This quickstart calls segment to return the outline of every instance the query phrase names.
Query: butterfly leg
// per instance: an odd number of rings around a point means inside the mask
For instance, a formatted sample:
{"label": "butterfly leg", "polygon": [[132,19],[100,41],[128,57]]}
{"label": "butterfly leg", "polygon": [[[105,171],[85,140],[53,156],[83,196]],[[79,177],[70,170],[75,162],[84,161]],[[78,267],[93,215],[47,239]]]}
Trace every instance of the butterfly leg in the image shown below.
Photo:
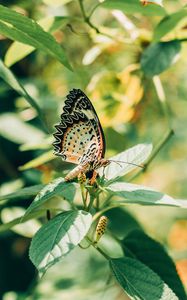
{"label": "butterfly leg", "polygon": [[94,184],[96,181],[96,179],[98,175],[98,174],[94,169],[91,179],[89,181],[90,185],[94,185]]}

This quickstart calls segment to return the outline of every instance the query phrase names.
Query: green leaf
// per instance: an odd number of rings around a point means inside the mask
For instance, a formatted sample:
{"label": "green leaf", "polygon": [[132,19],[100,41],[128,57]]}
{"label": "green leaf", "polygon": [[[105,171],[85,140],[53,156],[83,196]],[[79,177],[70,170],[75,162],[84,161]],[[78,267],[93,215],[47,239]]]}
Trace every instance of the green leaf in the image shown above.
{"label": "green leaf", "polygon": [[145,186],[122,182],[115,182],[106,187],[107,190],[111,192],[116,196],[120,197],[122,202],[125,203],[134,203],[144,205],[160,205],[173,206],[187,208],[187,200],[186,202],[178,200],[176,200],[166,194],[156,191],[150,188]]}
{"label": "green leaf", "polygon": [[37,142],[41,141],[44,137],[45,136],[43,132],[35,127],[31,125],[26,123],[15,113],[5,113],[0,115],[0,132],[1,136],[18,144]]}
{"label": "green leaf", "polygon": [[127,14],[132,14],[139,13],[144,15],[153,16],[163,16],[167,13],[166,12],[163,7],[154,5],[150,5],[144,6],[141,4],[139,0],[130,0],[132,1],[126,0],[106,0],[100,5],[103,7],[109,9],[117,9],[121,10]]}
{"label": "green leaf", "polygon": [[105,212],[105,215],[109,220],[107,227],[112,233],[120,239],[127,235],[127,233],[128,233],[134,229],[141,229],[141,227],[140,225],[134,217],[127,211],[122,208],[118,207],[114,208],[113,208]]}
{"label": "green leaf", "polygon": [[[122,243],[128,250],[135,255],[135,257],[150,268],[161,277],[162,280],[173,290],[180,300],[186,300],[186,294],[176,270],[175,264],[174,263],[160,243],[157,242],[148,236],[142,231],[138,230],[134,230],[126,236]],[[127,253],[126,255],[128,255],[128,251]],[[124,251],[125,253],[125,248]]]}
{"label": "green leaf", "polygon": [[42,165],[47,162],[48,162],[52,160],[56,158],[55,157],[53,153],[53,151],[49,150],[51,151],[48,151],[42,154],[34,159],[19,167],[19,170],[24,171],[22,170],[27,170],[31,168],[35,168]]}
{"label": "green leaf", "polygon": [[[111,160],[110,164],[106,167],[104,168],[100,168],[99,171],[100,176],[102,176],[104,172],[104,174],[106,179],[109,180],[115,179],[116,177],[123,176],[138,167],[127,163],[133,163],[139,165],[146,161],[146,160],[149,156],[151,153],[152,149],[152,145],[150,144],[139,144],[135,146],[123,152],[122,152],[108,160],[112,159]],[[113,160],[115,161],[117,162],[113,162]]]}
{"label": "green leaf", "polygon": [[1,60],[0,61],[0,77],[9,85],[19,94],[25,98],[31,106],[35,108],[38,113],[40,114],[40,109],[38,105],[34,99],[30,97],[24,88],[17,79],[11,71],[5,66]]}
{"label": "green leaf", "polygon": [[45,129],[46,129],[45,121],[44,118],[42,110],[40,108],[35,100],[29,95],[25,89],[21,84],[10,70],[5,66],[1,60],[0,61],[0,77],[14,90],[20,95],[24,97],[27,102],[36,110],[40,118]]}
{"label": "green leaf", "polygon": [[58,196],[60,196],[64,198],[69,201],[73,201],[78,184],[71,182],[66,182],[65,183],[64,178],[58,178],[44,187],[35,198],[34,200],[28,208],[27,209],[24,218],[30,213],[37,208],[42,205],[47,201],[53,197]]}
{"label": "green leaf", "polygon": [[[17,224],[11,227],[12,231],[16,232],[16,233],[29,238],[32,238],[33,236],[40,227],[41,225],[39,221],[35,219],[31,219],[33,220],[28,220],[26,223],[26,225],[19,222]],[[1,212],[1,220],[4,224],[6,227],[8,223],[11,226],[16,219],[18,220],[24,215],[25,211],[25,209],[21,207],[17,207],[13,206],[15,207],[10,207],[4,208]],[[0,231],[1,231],[7,227],[2,228],[0,224]]]}
{"label": "green leaf", "polygon": [[34,265],[36,266],[40,273],[44,273],[47,269],[59,261],[63,257],[69,253],[74,247],[78,245],[87,233],[91,225],[92,221],[92,216],[88,212],[80,211],[67,211],[58,215],[49,221],[48,223],[41,227],[34,237],[31,243],[29,254],[30,254],[30,258]]}
{"label": "green leaf", "polygon": [[40,210],[42,211],[38,211],[31,214],[25,218],[24,217],[24,220],[22,216],[14,219],[13,220],[8,222],[4,224],[1,224],[0,227],[0,232],[4,232],[11,229],[15,226],[19,224],[28,222],[28,220],[34,219],[42,217],[46,214],[46,211]]}
{"label": "green leaf", "polygon": [[161,73],[167,69],[173,64],[174,64],[179,56],[179,53],[181,49],[181,43],[177,40],[172,40],[174,41],[164,42],[154,43],[148,46],[143,53],[141,59],[141,67],[146,76],[152,77]]}
{"label": "green leaf", "polygon": [[[9,67],[11,66],[31,53],[35,50],[35,48],[26,44],[24,44],[16,41],[11,44],[11,45],[8,49],[5,55],[5,59],[4,60],[6,65]],[[68,22],[69,18],[64,16],[60,16],[56,17],[52,16],[54,17],[49,17],[42,19],[37,22],[45,31],[53,32],[58,29],[65,25]]]}
{"label": "green leaf", "polygon": [[161,20],[159,24],[155,28],[153,37],[154,41],[158,41],[159,40],[174,29],[183,18],[187,17],[187,9],[183,9],[177,12],[167,16]]}
{"label": "green leaf", "polygon": [[69,69],[72,70],[72,69],[66,57],[66,55],[63,49],[55,40],[52,35],[44,31],[41,26],[40,26],[33,20],[4,6],[0,5],[0,33],[6,36],[11,39],[31,46],[37,49],[42,50],[47,53],[51,55],[57,59],[65,66]]}
{"label": "green leaf", "polygon": [[27,199],[32,197],[36,195],[44,186],[43,184],[40,184],[38,185],[27,187],[9,194],[0,196],[0,201],[5,200],[12,200],[23,199]]}
{"label": "green leaf", "polygon": [[167,285],[167,284],[162,281],[160,277],[149,268],[145,265],[136,259],[130,258],[125,257],[125,258],[112,259],[109,261],[111,269],[116,279],[121,286],[131,299],[136,300],[180,300]]}

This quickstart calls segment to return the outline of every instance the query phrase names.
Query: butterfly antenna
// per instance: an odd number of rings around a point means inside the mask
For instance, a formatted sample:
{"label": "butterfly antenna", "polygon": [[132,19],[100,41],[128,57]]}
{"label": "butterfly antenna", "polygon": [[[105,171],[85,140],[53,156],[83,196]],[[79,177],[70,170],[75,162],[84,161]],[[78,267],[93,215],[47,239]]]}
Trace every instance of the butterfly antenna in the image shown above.
{"label": "butterfly antenna", "polygon": [[120,165],[120,163],[123,163],[131,165],[144,169],[146,167],[144,165],[140,165],[133,163],[127,162],[116,160],[111,160],[109,161],[114,162]]}

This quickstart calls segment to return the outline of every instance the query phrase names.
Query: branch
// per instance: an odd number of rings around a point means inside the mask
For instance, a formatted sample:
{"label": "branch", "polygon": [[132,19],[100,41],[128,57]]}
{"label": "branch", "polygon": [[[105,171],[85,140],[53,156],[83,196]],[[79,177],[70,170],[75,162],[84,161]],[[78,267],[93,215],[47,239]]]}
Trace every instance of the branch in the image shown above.
{"label": "branch", "polygon": [[78,0],[82,15],[85,22],[86,23],[87,23],[89,27],[93,28],[97,33],[100,33],[99,29],[90,21],[90,19],[93,13],[96,8],[95,6],[94,11],[93,9],[91,13],[88,17],[85,11],[84,5],[83,4],[83,0]]}
{"label": "branch", "polygon": [[145,172],[146,172],[148,167],[152,161],[157,155],[160,151],[170,139],[174,134],[174,130],[173,129],[169,129],[169,130],[165,135],[164,137],[155,147],[147,162],[144,164],[144,168],[138,172],[133,176],[129,179],[129,181],[133,181],[140,173]]}

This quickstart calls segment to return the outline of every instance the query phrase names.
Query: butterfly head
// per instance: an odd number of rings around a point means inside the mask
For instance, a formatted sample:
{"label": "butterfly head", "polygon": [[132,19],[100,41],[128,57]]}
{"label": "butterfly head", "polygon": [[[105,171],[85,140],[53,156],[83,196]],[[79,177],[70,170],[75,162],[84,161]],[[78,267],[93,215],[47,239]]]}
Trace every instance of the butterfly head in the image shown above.
{"label": "butterfly head", "polygon": [[101,167],[105,167],[111,162],[108,160],[103,158],[101,159],[100,160],[95,162],[94,160],[93,164],[93,168],[96,169],[100,168]]}

